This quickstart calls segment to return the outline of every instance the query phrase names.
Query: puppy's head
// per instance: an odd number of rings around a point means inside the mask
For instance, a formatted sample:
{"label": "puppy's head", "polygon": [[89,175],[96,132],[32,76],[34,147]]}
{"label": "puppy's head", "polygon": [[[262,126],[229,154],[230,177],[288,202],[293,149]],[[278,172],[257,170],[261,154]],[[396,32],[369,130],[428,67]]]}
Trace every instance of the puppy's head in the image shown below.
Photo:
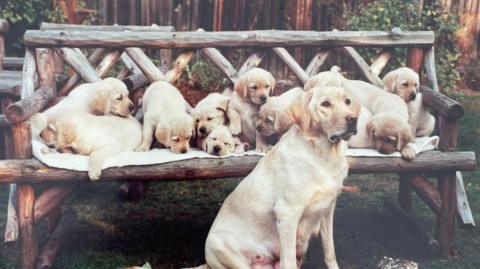
{"label": "puppy's head", "polygon": [[419,75],[413,70],[407,67],[402,67],[388,73],[383,79],[384,84],[386,89],[390,92],[396,94],[402,98],[407,103],[414,100],[418,94],[419,90]]}
{"label": "puppy's head", "polygon": [[308,91],[314,87],[323,86],[332,86],[341,87],[342,85],[342,81],[340,76],[338,72],[330,71],[325,71],[319,73],[313,77],[309,78],[304,86],[304,91]]}
{"label": "puppy's head", "polygon": [[229,99],[227,99],[214,106],[204,106],[196,108],[192,111],[192,115],[195,121],[195,125],[196,133],[199,137],[204,138],[215,128],[220,125],[224,125],[226,121],[226,113]]}
{"label": "puppy's head", "polygon": [[48,118],[46,127],[40,132],[40,136],[45,144],[50,148],[53,148],[59,150],[68,146],[69,146],[75,137],[75,132],[71,125],[72,121],[66,117],[69,115],[62,115],[55,117],[50,117]]}
{"label": "puppy's head", "polygon": [[203,149],[210,154],[214,155],[221,156],[227,155],[233,153],[235,150],[236,144],[236,140],[232,134],[227,126],[221,125],[213,129],[204,141]]}
{"label": "puppy's head", "polygon": [[259,68],[253,68],[242,74],[238,79],[234,86],[235,91],[241,96],[249,100],[253,103],[259,105],[266,103],[270,94],[275,87],[276,82],[274,78],[271,73],[263,69]]}
{"label": "puppy's head", "polygon": [[283,110],[280,110],[276,102],[277,97],[270,97],[268,102],[260,107],[258,120],[256,122],[256,128],[259,133],[263,136],[270,136],[274,134],[279,134],[283,133],[290,128],[293,123]]}
{"label": "puppy's head", "polygon": [[189,150],[190,146],[190,139],[194,137],[195,133],[193,119],[190,115],[186,113],[177,117],[171,118],[168,122],[159,124],[155,131],[155,136],[158,142],[159,142],[166,147],[170,148],[174,153],[185,153]]}
{"label": "puppy's head", "polygon": [[357,132],[357,120],[360,109],[360,105],[351,99],[342,88],[330,86],[313,87],[307,92],[292,102],[287,109],[287,112],[294,123],[301,127],[304,131],[314,135],[326,135],[330,143],[338,143],[340,139],[347,140]]}
{"label": "puppy's head", "polygon": [[134,108],[133,102],[129,98],[129,93],[127,88],[125,84],[121,81],[115,78],[106,78],[99,82],[99,98],[96,99],[94,105],[101,107],[104,113],[102,114],[109,114],[123,117],[127,117],[131,112]]}
{"label": "puppy's head", "polygon": [[412,141],[413,138],[411,132],[410,127],[395,115],[393,115],[386,113],[382,113],[373,116],[370,122],[367,123],[367,132],[373,144],[377,150],[381,153],[386,154],[390,154],[396,151],[400,151],[405,145]]}

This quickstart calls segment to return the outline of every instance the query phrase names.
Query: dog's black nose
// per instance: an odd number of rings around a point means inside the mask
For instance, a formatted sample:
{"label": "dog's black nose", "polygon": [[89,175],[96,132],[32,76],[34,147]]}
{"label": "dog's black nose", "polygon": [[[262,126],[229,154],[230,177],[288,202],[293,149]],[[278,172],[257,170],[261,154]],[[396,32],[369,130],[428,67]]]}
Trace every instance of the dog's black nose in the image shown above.
{"label": "dog's black nose", "polygon": [[262,131],[262,127],[263,126],[259,125],[257,126],[256,127],[257,131],[261,132]]}
{"label": "dog's black nose", "polygon": [[206,132],[206,128],[205,127],[201,127],[200,129],[199,127],[199,132],[203,134]]}
{"label": "dog's black nose", "polygon": [[187,151],[186,147],[185,149],[184,147],[182,150],[181,148],[181,153],[186,153]]}
{"label": "dog's black nose", "polygon": [[260,96],[259,98],[262,103],[265,103],[267,100],[267,96]]}
{"label": "dog's black nose", "polygon": [[219,151],[221,150],[220,146],[217,145],[213,147],[214,154],[215,153],[221,152]]}
{"label": "dog's black nose", "polygon": [[411,93],[410,98],[411,101],[415,100],[417,95],[415,92],[413,93]]}
{"label": "dog's black nose", "polygon": [[346,117],[347,124],[350,125],[356,125],[358,117],[350,115]]}

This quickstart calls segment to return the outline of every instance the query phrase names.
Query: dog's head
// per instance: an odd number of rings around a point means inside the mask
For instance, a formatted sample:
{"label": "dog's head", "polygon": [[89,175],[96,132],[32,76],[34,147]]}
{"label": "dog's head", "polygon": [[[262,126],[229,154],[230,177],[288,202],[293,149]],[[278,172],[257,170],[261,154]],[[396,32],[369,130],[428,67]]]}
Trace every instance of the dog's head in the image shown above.
{"label": "dog's head", "polygon": [[235,152],[236,144],[236,139],[231,133],[227,126],[221,125],[214,128],[203,142],[204,144],[202,147],[210,154],[214,155],[221,156],[227,155]]}
{"label": "dog's head", "polygon": [[274,78],[271,73],[263,69],[259,68],[253,68],[244,73],[239,77],[234,86],[235,91],[241,96],[249,100],[253,103],[259,105],[263,104],[267,102],[268,98],[275,87],[276,83]]}
{"label": "dog's head", "polygon": [[185,153],[189,150],[190,146],[190,141],[195,135],[193,118],[188,114],[185,113],[176,117],[172,118],[167,122],[158,124],[158,125],[155,131],[155,136],[158,142],[165,146],[169,148],[175,153]]}
{"label": "dog's head", "polygon": [[226,115],[227,107],[230,99],[226,99],[213,106],[205,106],[197,107],[192,111],[192,115],[195,121],[195,125],[196,133],[199,137],[204,138],[215,128],[220,125],[224,125],[226,121]]}
{"label": "dog's head", "polygon": [[75,137],[75,132],[71,125],[73,124],[68,114],[48,118],[46,127],[40,132],[40,136],[45,144],[50,148],[60,150],[66,147],[70,146]]}
{"label": "dog's head", "polygon": [[342,85],[342,81],[340,76],[338,72],[330,71],[326,71],[318,73],[314,76],[310,77],[307,81],[304,86],[304,91],[308,91],[314,87],[323,86],[330,86],[341,87]]}
{"label": "dog's head", "polygon": [[115,78],[106,78],[98,82],[98,96],[93,101],[92,105],[93,109],[101,114],[106,115],[113,115],[117,116],[126,117],[133,111],[134,107],[133,102],[129,98],[129,92],[126,86],[122,81]]}
{"label": "dog's head", "polygon": [[388,113],[382,113],[373,116],[370,122],[367,123],[367,132],[373,144],[377,150],[381,153],[386,154],[390,154],[396,151],[400,151],[404,146],[413,140],[410,127],[396,115],[392,115]]}
{"label": "dog's head", "polygon": [[383,79],[384,84],[386,89],[390,92],[395,94],[401,97],[407,103],[414,100],[418,94],[419,90],[419,75],[413,70],[407,67],[402,67],[388,73]]}
{"label": "dog's head", "polygon": [[283,106],[277,102],[278,97],[270,97],[267,103],[260,107],[258,120],[256,122],[256,128],[259,133],[263,136],[270,136],[274,134],[279,134],[283,133],[291,127],[293,123],[285,112]]}
{"label": "dog's head", "polygon": [[357,132],[357,120],[360,109],[360,105],[352,100],[342,88],[330,86],[312,87],[307,93],[300,96],[289,105],[287,112],[290,116],[291,120],[301,128],[305,132],[315,135],[325,134],[330,143],[337,143],[342,139],[347,140]]}

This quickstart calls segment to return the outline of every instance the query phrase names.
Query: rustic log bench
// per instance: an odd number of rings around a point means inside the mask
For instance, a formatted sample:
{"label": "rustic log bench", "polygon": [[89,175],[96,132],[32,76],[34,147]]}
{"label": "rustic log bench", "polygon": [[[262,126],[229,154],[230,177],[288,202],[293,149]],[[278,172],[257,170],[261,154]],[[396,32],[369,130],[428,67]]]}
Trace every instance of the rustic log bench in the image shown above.
{"label": "rustic log bench", "polygon": [[[25,35],[26,53],[23,68],[23,81],[21,89],[21,99],[7,107],[4,112],[11,125],[14,146],[12,159],[0,161],[0,184],[17,183],[18,209],[22,251],[22,269],[48,268],[59,246],[51,248],[56,243],[48,242],[39,255],[36,237],[36,226],[52,212],[58,211],[63,200],[70,193],[76,182],[89,182],[87,173],[47,167],[32,157],[29,117],[44,108],[58,95],[66,95],[80,80],[92,82],[104,77],[121,57],[125,67],[118,74],[132,91],[162,78],[174,82],[193,56],[192,50],[199,50],[215,64],[233,84],[239,73],[261,64],[264,54],[277,55],[302,84],[311,76],[326,68],[327,56],[336,53],[348,56],[367,80],[374,84],[383,86],[379,75],[389,60],[395,47],[408,47],[408,65],[419,72],[424,65],[429,84],[422,86],[423,102],[437,115],[440,140],[439,150],[421,153],[411,162],[398,158],[349,157],[350,173],[396,173],[400,174],[399,203],[404,211],[410,210],[412,189],[437,215],[437,238],[441,257],[448,257],[452,245],[456,207],[455,172],[474,170],[476,163],[474,152],[456,152],[458,120],[464,113],[459,103],[439,93],[434,61],[434,33],[429,31],[403,32],[397,29],[391,32],[375,31],[362,32],[266,31],[220,32],[165,32],[149,29],[119,26],[115,29],[99,26],[93,29],[82,26],[62,26],[44,23],[41,30],[27,31]],[[104,169],[101,180],[181,180],[208,179],[245,176],[253,169],[260,157],[256,156],[242,156],[217,159],[194,159],[154,165]],[[161,70],[153,63],[142,49],[160,49],[166,52],[170,49],[183,49],[168,72]],[[58,92],[54,82],[55,52],[77,73]],[[215,48],[240,48],[257,49],[238,70]],[[304,71],[285,48],[308,47],[321,48]],[[370,66],[357,51],[357,47],[372,47],[381,49],[378,56]],[[106,54],[96,69],[79,48],[94,49],[90,57],[95,53]],[[47,183],[49,187],[41,193],[35,193],[35,186]],[[438,186],[434,186],[425,174],[437,178]],[[58,236],[49,239],[59,241]]]}

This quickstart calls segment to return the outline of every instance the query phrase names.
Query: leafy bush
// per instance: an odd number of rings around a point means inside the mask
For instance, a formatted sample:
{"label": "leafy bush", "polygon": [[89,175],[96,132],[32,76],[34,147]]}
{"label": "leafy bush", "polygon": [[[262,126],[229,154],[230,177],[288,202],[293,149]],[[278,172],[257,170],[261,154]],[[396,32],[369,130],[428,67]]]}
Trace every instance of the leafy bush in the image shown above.
{"label": "leafy bush", "polygon": [[[451,90],[455,85],[459,78],[459,73],[456,69],[460,55],[458,46],[456,40],[455,32],[459,27],[458,18],[451,14],[443,12],[438,0],[426,1],[422,12],[419,12],[419,0],[378,0],[373,3],[360,7],[355,13],[347,13],[345,17],[347,30],[384,30],[389,31],[394,27],[399,27],[403,30],[431,30],[435,32],[435,46],[437,73],[439,80],[439,84],[446,90]],[[407,49],[396,49],[395,56],[388,65],[386,71],[406,64]],[[363,51],[364,56],[371,59],[374,55],[372,51]]]}

